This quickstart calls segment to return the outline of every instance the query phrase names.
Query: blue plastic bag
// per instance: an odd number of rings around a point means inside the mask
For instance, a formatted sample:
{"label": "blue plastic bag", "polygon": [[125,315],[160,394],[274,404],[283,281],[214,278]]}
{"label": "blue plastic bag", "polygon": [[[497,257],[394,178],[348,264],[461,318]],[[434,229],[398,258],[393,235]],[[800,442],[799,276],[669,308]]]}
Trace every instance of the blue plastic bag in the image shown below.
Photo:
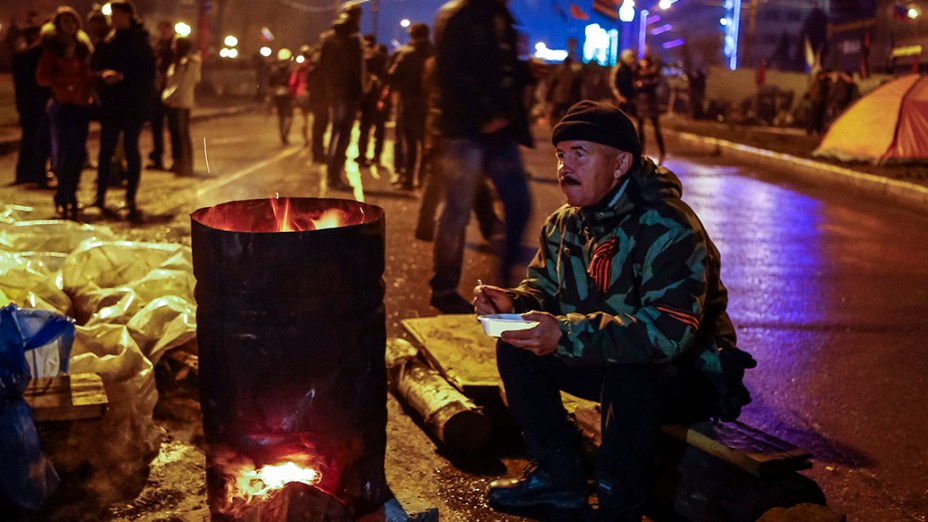
{"label": "blue plastic bag", "polygon": [[[0,492],[16,504],[37,511],[52,494],[59,484],[59,478],[52,465],[42,453],[38,436],[32,419],[31,410],[23,398],[23,392],[30,381],[30,367],[26,359],[26,351],[52,344],[63,335],[67,346],[61,349],[56,345],[55,350],[65,350],[64,365],[65,370],[74,334],[74,324],[59,314],[34,314],[38,310],[22,309],[12,304],[0,309],[0,464]],[[58,351],[53,355],[59,357],[63,354]],[[70,341],[66,338],[70,330]]]}

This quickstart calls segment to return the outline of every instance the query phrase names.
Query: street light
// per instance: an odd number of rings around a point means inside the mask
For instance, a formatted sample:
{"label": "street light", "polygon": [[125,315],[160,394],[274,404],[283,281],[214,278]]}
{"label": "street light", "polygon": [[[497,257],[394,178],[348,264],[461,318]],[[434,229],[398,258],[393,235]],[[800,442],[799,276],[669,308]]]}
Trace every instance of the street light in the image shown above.
{"label": "street light", "polygon": [[110,3],[107,3],[102,6],[101,11],[105,16],[111,16],[112,14],[112,7]]}
{"label": "street light", "polygon": [[271,48],[267,46],[262,46],[259,51],[260,55],[266,58],[266,57],[270,57],[272,54],[272,50]]}
{"label": "street light", "polygon": [[411,24],[410,20],[408,19],[402,19],[400,22],[400,26],[404,28],[408,28]]}
{"label": "street light", "polygon": [[224,39],[224,45],[231,48],[236,47],[238,43],[238,38],[233,35],[227,35]]}
{"label": "street light", "polygon": [[185,38],[189,36],[192,31],[192,27],[186,23],[182,21],[175,23],[174,29],[176,34],[180,36]]}

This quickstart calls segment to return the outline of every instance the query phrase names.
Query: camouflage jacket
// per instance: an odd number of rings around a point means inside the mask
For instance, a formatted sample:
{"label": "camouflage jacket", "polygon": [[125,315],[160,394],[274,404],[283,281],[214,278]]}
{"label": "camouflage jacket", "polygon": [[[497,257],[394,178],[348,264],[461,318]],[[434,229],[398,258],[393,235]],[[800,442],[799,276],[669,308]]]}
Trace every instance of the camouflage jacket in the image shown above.
{"label": "camouflage jacket", "polygon": [[720,255],[693,210],[680,199],[682,186],[674,174],[646,159],[595,208],[578,208],[565,205],[553,213],[542,228],[539,251],[529,266],[527,278],[512,292],[516,311],[543,310],[558,316],[563,334],[555,355],[572,366],[599,366],[611,364],[696,364],[718,385],[720,393],[725,393],[720,356],[722,349],[735,347],[736,335],[726,311],[727,292],[720,279]]}

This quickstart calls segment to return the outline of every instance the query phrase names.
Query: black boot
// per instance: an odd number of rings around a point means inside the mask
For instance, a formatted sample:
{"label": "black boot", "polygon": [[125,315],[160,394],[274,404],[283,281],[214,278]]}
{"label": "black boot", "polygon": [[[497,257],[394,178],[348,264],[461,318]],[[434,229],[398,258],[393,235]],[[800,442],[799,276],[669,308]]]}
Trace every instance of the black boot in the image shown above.
{"label": "black boot", "polygon": [[533,464],[526,469],[522,478],[506,478],[495,480],[489,485],[488,498],[490,506],[501,511],[522,509],[533,507],[544,507],[568,510],[584,508],[587,504],[587,496],[582,481],[570,480],[555,480],[552,475]]}

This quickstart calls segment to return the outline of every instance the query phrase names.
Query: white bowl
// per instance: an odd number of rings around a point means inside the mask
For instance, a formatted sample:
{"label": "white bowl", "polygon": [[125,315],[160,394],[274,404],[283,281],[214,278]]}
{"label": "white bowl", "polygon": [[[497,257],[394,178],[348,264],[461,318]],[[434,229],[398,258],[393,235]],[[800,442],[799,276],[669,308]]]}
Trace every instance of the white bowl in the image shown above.
{"label": "white bowl", "polygon": [[478,316],[478,320],[482,323],[483,328],[486,335],[494,337],[498,337],[505,331],[529,329],[539,324],[539,321],[532,321],[523,319],[520,314],[489,314]]}

